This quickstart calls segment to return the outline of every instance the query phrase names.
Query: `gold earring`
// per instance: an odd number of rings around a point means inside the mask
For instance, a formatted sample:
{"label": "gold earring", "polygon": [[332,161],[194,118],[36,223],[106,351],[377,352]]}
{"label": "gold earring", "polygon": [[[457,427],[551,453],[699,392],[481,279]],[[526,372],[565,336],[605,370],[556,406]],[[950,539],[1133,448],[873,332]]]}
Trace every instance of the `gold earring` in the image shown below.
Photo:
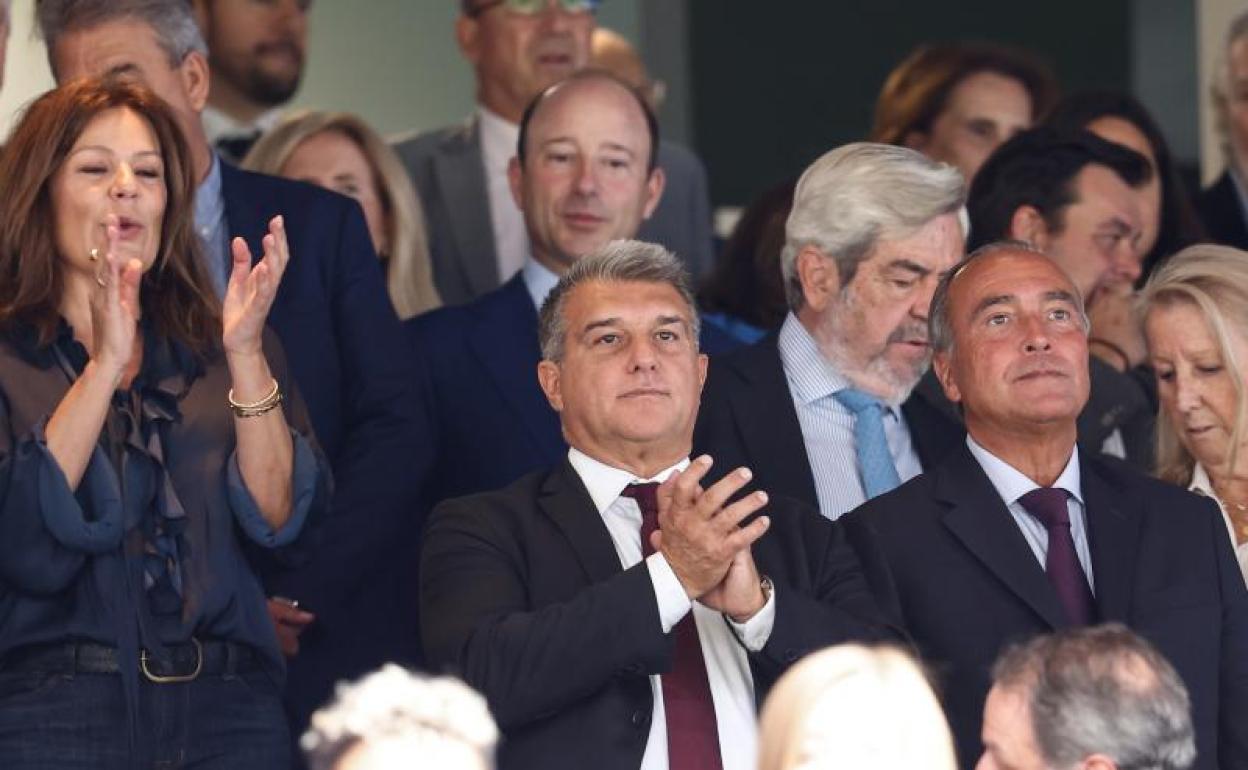
{"label": "gold earring", "polygon": [[93,262],[98,261],[99,256],[99,252],[98,248],[91,248],[89,254],[89,259]]}

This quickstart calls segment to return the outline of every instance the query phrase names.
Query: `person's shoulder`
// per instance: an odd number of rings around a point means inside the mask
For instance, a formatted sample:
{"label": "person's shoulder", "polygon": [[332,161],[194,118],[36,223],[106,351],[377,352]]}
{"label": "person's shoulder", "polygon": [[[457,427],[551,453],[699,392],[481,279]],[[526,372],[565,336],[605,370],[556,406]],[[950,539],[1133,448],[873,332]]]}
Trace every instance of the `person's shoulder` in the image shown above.
{"label": "person's shoulder", "polygon": [[1136,466],[1120,458],[1102,453],[1091,453],[1084,462],[1084,470],[1106,485],[1118,500],[1135,500],[1149,503],[1149,507],[1160,510],[1185,505],[1201,505],[1206,498],[1185,488],[1143,472]]}
{"label": "person's shoulder", "polygon": [[474,121],[470,119],[456,124],[423,131],[413,131],[390,138],[390,144],[406,165],[410,166],[441,151],[451,147],[461,146],[469,141],[473,134]]}
{"label": "person's shoulder", "polygon": [[496,529],[501,528],[511,529],[528,517],[535,515],[538,508],[538,500],[545,495],[561,471],[560,466],[533,471],[498,489],[480,492],[444,500],[435,506],[431,522],[440,522],[444,525],[454,521],[474,527],[478,524]]}
{"label": "person's shoulder", "polygon": [[742,345],[728,351],[712,357],[711,362],[712,371],[725,373],[722,376],[743,380],[748,380],[764,373],[772,373],[783,369],[777,346],[777,338],[775,333],[770,333],[758,341],[747,345]]}
{"label": "person's shoulder", "polygon": [[659,164],[667,170],[674,168],[682,170],[688,170],[701,169],[703,165],[699,156],[692,150],[682,144],[661,138],[660,142],[658,160]]}
{"label": "person's shoulder", "polygon": [[325,217],[326,210],[338,209],[344,211],[357,204],[354,200],[336,192],[302,181],[247,170],[223,164],[226,176],[224,195],[242,193],[255,200],[281,208],[284,217],[292,221],[320,222],[331,221]]}
{"label": "person's shoulder", "polygon": [[[493,316],[496,312],[517,302],[515,287],[509,282],[468,302],[444,306],[409,319],[404,322],[409,338],[415,341],[423,341],[435,338],[459,337],[467,333],[469,329]],[[518,299],[531,303],[526,293]]]}
{"label": "person's shoulder", "polygon": [[905,533],[916,530],[933,517],[937,509],[935,492],[942,470],[940,465],[933,469],[915,476],[892,490],[868,500],[845,514],[838,520],[848,527],[866,527],[878,533],[897,532]]}

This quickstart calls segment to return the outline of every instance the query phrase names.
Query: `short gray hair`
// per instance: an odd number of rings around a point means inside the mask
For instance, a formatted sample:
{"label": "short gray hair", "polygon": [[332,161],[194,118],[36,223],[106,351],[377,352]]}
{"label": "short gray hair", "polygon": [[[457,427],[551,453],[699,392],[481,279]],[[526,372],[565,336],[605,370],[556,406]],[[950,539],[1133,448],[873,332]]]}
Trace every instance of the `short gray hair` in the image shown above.
{"label": "short gray hair", "polygon": [[660,245],[633,240],[614,240],[575,261],[544,301],[539,314],[539,341],[543,359],[557,363],[563,359],[567,331],[564,313],[567,298],[578,285],[591,281],[622,282],[632,281],[666,284],[675,289],[686,303],[690,312],[692,341],[696,350],[701,328],[688,272],[674,254]]}
{"label": "short gray hair", "polygon": [[194,16],[189,0],[37,0],[36,9],[37,25],[46,44],[49,63],[55,76],[55,50],[60,38],[65,34],[85,30],[116,21],[133,20],[147,24],[154,32],[158,43],[167,56],[172,67],[178,67],[192,50],[207,55],[207,46]]}
{"label": "short gray hair", "polygon": [[1071,768],[1090,755],[1100,753],[1112,758],[1120,768],[1135,770],[1185,770],[1193,763],[1196,753],[1188,693],[1176,671],[1152,645],[1119,623],[1073,629],[1038,638],[1006,651],[993,668],[994,685],[1025,696],[1037,748],[1048,767]]}
{"label": "short gray hair", "polygon": [[[786,224],[786,240],[780,258],[789,306],[795,310],[803,306],[804,296],[797,270],[797,256],[804,247],[812,246],[835,261],[842,287],[851,281],[860,262],[866,259],[879,238],[906,237],[941,215],[961,212],[966,199],[966,186],[960,172],[948,164],[938,163],[913,150],[902,147],[872,143],[851,143],[826,153],[805,170],[796,186],[792,209]],[[963,215],[963,233],[967,230]]]}
{"label": "short gray hair", "polygon": [[492,767],[499,731],[489,711],[485,698],[454,677],[412,673],[394,664],[388,664],[353,683],[339,683],[334,701],[312,714],[309,728],[299,740],[312,770],[332,770],[340,759],[360,744],[367,744],[395,756],[422,756],[429,765],[442,768],[471,766]]}
{"label": "short gray hair", "polygon": [[[928,316],[928,339],[933,352],[942,352],[951,350],[954,345],[952,323],[949,313],[949,297],[953,281],[972,263],[992,255],[1008,252],[1034,254],[1048,258],[1046,253],[1029,242],[1015,239],[1004,239],[985,244],[974,251],[940,279],[933,294]],[[1076,288],[1074,294],[1077,308],[1085,333],[1090,329],[1090,320],[1087,315],[1083,300]]]}

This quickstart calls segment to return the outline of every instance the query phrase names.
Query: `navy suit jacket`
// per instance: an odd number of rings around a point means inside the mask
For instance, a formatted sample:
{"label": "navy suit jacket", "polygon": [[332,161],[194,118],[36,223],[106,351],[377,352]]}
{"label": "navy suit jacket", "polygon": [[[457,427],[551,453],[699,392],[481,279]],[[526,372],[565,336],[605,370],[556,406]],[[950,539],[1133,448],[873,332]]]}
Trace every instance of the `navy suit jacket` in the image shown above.
{"label": "navy suit jacket", "polygon": [[[537,311],[520,273],[498,289],[466,305],[442,308],[404,322],[418,368],[424,404],[435,445],[435,465],[430,484],[430,497],[434,502],[473,493],[499,489],[529,472],[558,464],[567,452],[557,412],[551,408],[538,383],[536,371],[540,357]],[[703,351],[714,355],[738,344],[720,330],[704,325],[701,342]]]}
{"label": "navy suit jacket", "polygon": [[[694,454],[709,453],[716,461],[710,477],[714,480],[742,465],[752,469],[754,482],[760,490],[797,499],[818,510],[819,505],[814,478],[800,424],[778,350],[778,332],[773,332],[758,342],[712,360],[694,433]],[[966,433],[963,428],[917,391],[901,407],[915,450],[924,469],[935,464],[957,446]]]}
{"label": "navy suit jacket", "polygon": [[[841,519],[852,542],[869,541],[876,547],[860,551],[867,576],[883,608],[905,627],[938,680],[964,768],[973,767],[981,752],[980,727],[993,662],[1008,644],[1067,626],[1056,595],[1042,567],[985,472],[964,445],[936,468],[868,502]],[[1210,770],[1248,767],[1248,596],[1219,511],[1212,501],[1139,473],[1124,462],[1081,451],[1080,471],[1099,620],[1121,622],[1156,645],[1181,675],[1190,693],[1199,755],[1195,768]]]}
{"label": "navy suit jacket", "polygon": [[[429,232],[431,258],[438,291],[447,305],[464,303],[499,287],[498,265],[490,216],[486,177],[479,136],[479,124],[475,117],[466,123],[409,137],[394,144],[419,193]],[[696,278],[710,269],[713,259],[713,236],[707,177],[700,159],[689,149],[661,140],[657,160],[667,179],[663,194],[653,214],[641,224],[637,239],[661,244],[676,254]]]}
{"label": "navy suit jacket", "polygon": [[359,205],[345,197],[304,183],[244,171],[222,162],[222,188],[230,237],[243,236],[257,260],[263,255],[261,240],[273,215],[284,216],[291,256],[268,320],[284,346],[293,378],[302,393],[318,438],[333,469],[336,484],[332,509],[305,569],[265,576],[269,592],[297,599],[319,618],[301,637],[301,653],[290,662],[289,702],[299,720],[327,698],[334,679],[355,675],[399,654],[410,660],[417,654],[416,594],[393,573],[399,563],[414,571],[421,508],[419,494],[430,461],[413,382],[414,372]]}

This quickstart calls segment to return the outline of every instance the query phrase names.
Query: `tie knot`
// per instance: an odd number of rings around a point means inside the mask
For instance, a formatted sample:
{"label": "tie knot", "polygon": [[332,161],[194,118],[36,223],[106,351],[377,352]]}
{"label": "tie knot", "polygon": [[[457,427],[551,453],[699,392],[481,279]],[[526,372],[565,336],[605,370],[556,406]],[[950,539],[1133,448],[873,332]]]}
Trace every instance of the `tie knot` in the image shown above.
{"label": "tie knot", "polygon": [[879,413],[883,413],[884,405],[880,399],[863,391],[852,388],[846,388],[834,393],[833,397],[840,403],[856,415],[873,410]]}
{"label": "tie knot", "polygon": [[647,482],[630,484],[621,492],[621,496],[635,499],[644,517],[657,515],[657,489],[659,485],[657,482]]}
{"label": "tie knot", "polygon": [[1022,495],[1019,499],[1019,503],[1048,529],[1056,527],[1069,527],[1070,523],[1067,502],[1067,493],[1063,489],[1051,487],[1041,487]]}

